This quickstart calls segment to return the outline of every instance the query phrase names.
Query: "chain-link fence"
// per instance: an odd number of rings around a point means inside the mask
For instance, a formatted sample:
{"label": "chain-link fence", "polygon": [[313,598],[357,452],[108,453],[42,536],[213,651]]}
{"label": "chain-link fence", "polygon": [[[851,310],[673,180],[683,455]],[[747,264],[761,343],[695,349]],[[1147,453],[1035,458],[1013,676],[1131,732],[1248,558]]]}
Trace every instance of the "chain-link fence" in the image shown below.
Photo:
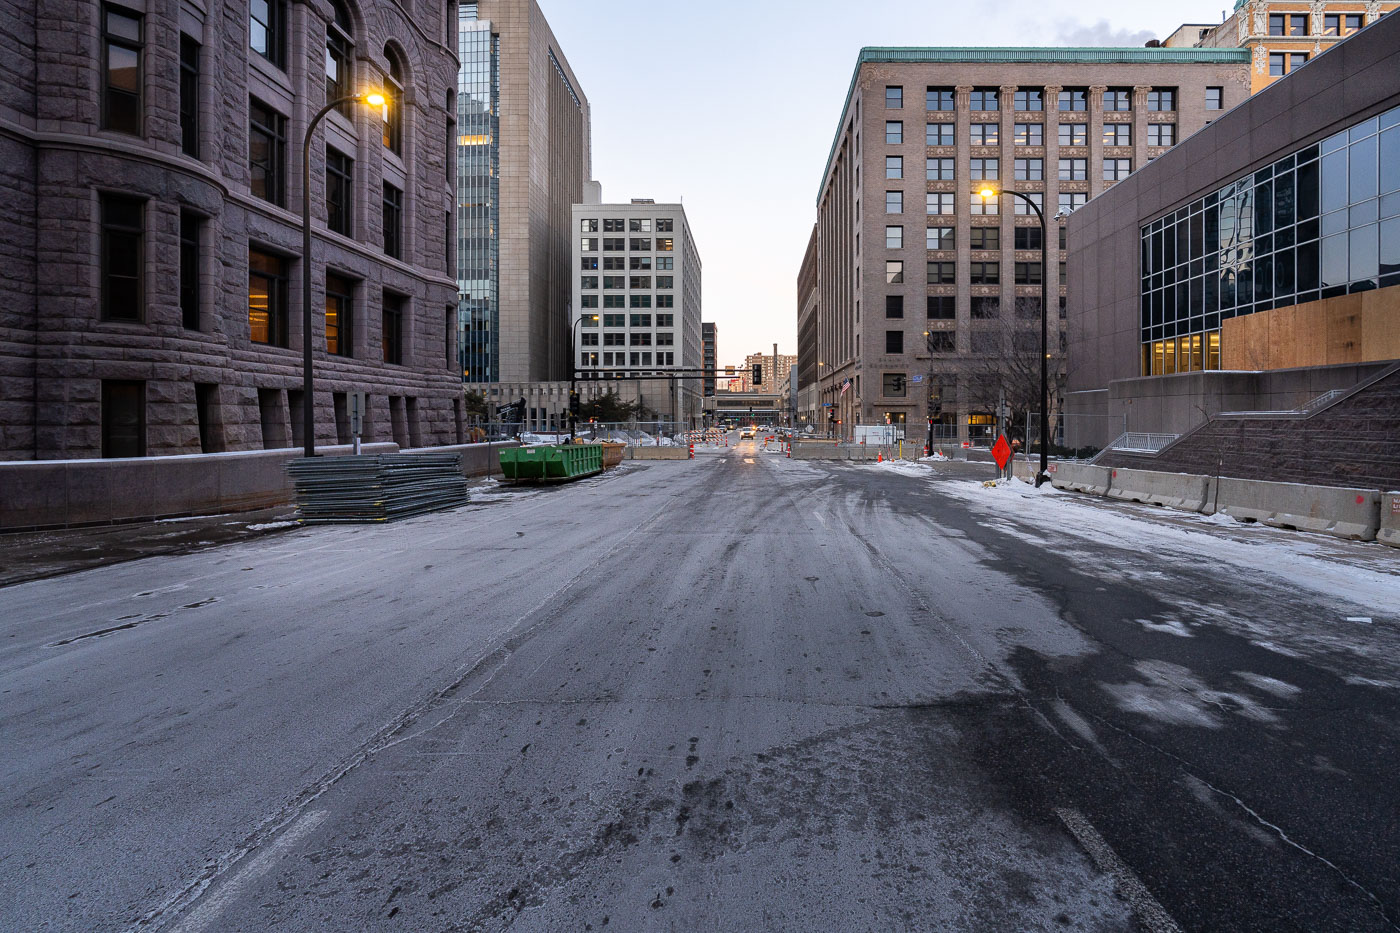
{"label": "chain-link fence", "polygon": [[[1123,415],[1091,414],[1061,414],[1050,418],[1050,455],[1064,458],[1089,459],[1127,432],[1127,418]],[[1040,424],[1038,412],[1029,412],[1026,417],[1027,432],[1023,442],[1025,451],[1039,453],[1040,445]]]}

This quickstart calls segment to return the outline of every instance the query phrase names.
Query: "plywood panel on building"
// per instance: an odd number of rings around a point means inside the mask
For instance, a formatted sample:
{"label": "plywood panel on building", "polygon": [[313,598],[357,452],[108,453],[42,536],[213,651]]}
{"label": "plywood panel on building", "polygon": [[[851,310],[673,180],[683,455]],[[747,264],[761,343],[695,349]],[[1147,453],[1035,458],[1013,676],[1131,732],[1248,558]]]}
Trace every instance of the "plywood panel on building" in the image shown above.
{"label": "plywood panel on building", "polygon": [[1334,364],[1357,362],[1361,359],[1361,295],[1346,295],[1315,303],[1322,305],[1326,331],[1327,363]]}

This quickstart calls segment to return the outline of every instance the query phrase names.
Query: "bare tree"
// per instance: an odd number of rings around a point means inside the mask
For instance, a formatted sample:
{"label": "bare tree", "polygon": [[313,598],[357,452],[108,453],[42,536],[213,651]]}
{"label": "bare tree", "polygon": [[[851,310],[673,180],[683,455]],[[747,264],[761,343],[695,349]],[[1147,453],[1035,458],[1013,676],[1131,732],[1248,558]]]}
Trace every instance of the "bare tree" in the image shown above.
{"label": "bare tree", "polygon": [[[978,405],[989,412],[1003,399],[1011,411],[1012,420],[1024,435],[1029,427],[1024,418],[1026,412],[1038,412],[1040,407],[1040,300],[1034,297],[1016,297],[1012,315],[1002,314],[995,325],[980,331],[996,337],[991,346],[968,361],[967,376],[970,392]],[[1050,319],[1048,380],[1049,398],[1047,418],[1053,438],[1063,405],[1063,397],[1071,370],[1064,348],[1064,331],[1057,315]]]}

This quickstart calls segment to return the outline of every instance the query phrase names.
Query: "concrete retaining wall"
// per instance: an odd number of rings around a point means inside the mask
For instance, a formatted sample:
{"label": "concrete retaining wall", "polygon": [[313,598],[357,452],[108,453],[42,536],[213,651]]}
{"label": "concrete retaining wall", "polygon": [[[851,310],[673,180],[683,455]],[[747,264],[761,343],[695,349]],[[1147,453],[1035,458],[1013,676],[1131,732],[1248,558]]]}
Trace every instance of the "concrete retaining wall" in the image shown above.
{"label": "concrete retaining wall", "polygon": [[1207,476],[1139,470],[1115,469],[1110,471],[1108,497],[1171,507],[1194,512],[1210,511],[1212,478]]}
{"label": "concrete retaining wall", "polygon": [[1107,495],[1110,483],[1110,469],[1087,463],[1051,461],[1048,466],[1052,482],[1056,488],[1100,495]]}
{"label": "concrete retaining wall", "polygon": [[1400,548],[1400,491],[1384,493],[1381,498],[1380,513],[1380,525],[1375,539],[1390,546]]}
{"label": "concrete retaining wall", "polygon": [[647,447],[627,447],[627,458],[634,460],[690,460],[690,455],[688,447],[684,446],[673,447],[657,446]]}
{"label": "concrete retaining wall", "polygon": [[1238,520],[1257,521],[1270,525],[1324,533],[1343,538],[1367,541],[1376,539],[1380,523],[1381,492],[1373,489],[1330,487],[1222,478],[1218,482],[1216,509]]}
{"label": "concrete retaining wall", "polygon": [[520,444],[514,440],[510,441],[410,449],[403,450],[404,454],[425,453],[460,453],[462,457],[461,465],[463,476],[473,477],[500,473],[499,450],[516,447]]}

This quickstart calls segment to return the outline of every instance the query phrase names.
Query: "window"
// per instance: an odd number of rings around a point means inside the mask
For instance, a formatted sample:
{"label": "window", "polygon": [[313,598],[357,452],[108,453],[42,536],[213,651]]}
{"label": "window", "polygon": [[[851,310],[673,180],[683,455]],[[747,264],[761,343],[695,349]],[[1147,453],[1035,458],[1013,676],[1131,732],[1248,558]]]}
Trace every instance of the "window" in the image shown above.
{"label": "window", "polygon": [[[600,346],[599,336],[597,333],[583,332],[580,335],[580,345],[585,346]],[[585,318],[585,327],[589,326]]]}
{"label": "window", "polygon": [[1014,95],[1014,110],[1019,111],[1043,111],[1043,93],[1041,89],[1017,89]]}
{"label": "window", "polygon": [[659,308],[669,308],[674,307],[674,295],[666,294],[668,295],[659,295],[655,296],[655,305]]}
{"label": "window", "polygon": [[655,239],[655,250],[663,252],[669,252],[674,250],[674,243],[673,238],[666,237]]}
{"label": "window", "polygon": [[976,180],[993,180],[999,178],[999,159],[993,158],[975,158],[970,160],[971,179]]}
{"label": "window", "polygon": [[384,49],[384,55],[390,65],[390,74],[383,84],[382,92],[386,99],[386,104],[382,111],[382,141],[385,148],[396,155],[402,156],[404,96],[403,89],[405,78],[405,73],[399,54],[387,44]]}
{"label": "window", "polygon": [[626,307],[625,295],[603,295],[603,307],[606,308],[620,309]]}
{"label": "window", "polygon": [[951,158],[926,158],[926,180],[954,180],[954,172],[955,160]]}
{"label": "window", "polygon": [[1072,212],[1084,206],[1087,201],[1087,194],[1080,192],[1061,192],[1059,195],[1059,210],[1065,212]]}
{"label": "window", "polygon": [[105,76],[102,99],[102,128],[109,130],[138,136],[142,135],[143,36],[143,18],[128,11],[112,7],[103,7],[103,51]]}
{"label": "window", "polygon": [[[907,376],[903,373],[882,373],[882,396],[887,397],[905,397],[907,390]],[[902,350],[889,350],[887,345],[887,352],[902,352]],[[898,332],[888,332],[886,340],[888,345],[888,336]],[[902,333],[900,333],[900,345],[902,348]]]}
{"label": "window", "polygon": [[1064,112],[1087,111],[1087,90],[1083,88],[1065,88],[1058,93],[1058,110]]}
{"label": "window", "polygon": [[885,177],[888,179],[903,179],[903,158],[899,156],[885,156]]}
{"label": "window", "polygon": [[887,249],[900,249],[903,245],[903,226],[893,225],[885,227],[885,245]]}
{"label": "window", "polygon": [[946,284],[955,284],[955,263],[950,261],[927,262],[927,284],[931,285]]}
{"label": "window", "polygon": [[586,275],[580,277],[580,290],[596,290],[598,287],[598,277],[595,275]]}
{"label": "window", "polygon": [[674,289],[674,276],[667,275],[665,276],[656,276],[656,288],[665,290],[666,289]]}
{"label": "window", "polygon": [[887,295],[885,298],[885,313],[887,319],[902,319],[904,316],[904,299],[902,295]]}
{"label": "window", "polygon": [[249,316],[251,342],[282,347],[287,347],[287,287],[288,279],[287,262],[280,257],[249,248]]}
{"label": "window", "polygon": [[580,307],[586,309],[595,309],[599,307],[597,295],[582,295],[580,298]]}
{"label": "window", "polygon": [[1346,36],[1358,31],[1363,27],[1363,15],[1359,13],[1349,14],[1324,14],[1323,35]]}
{"label": "window", "polygon": [[1040,123],[1017,123],[1014,129],[1014,144],[1020,146],[1040,146],[1044,144],[1044,126]]}
{"label": "window", "polygon": [[955,144],[955,128],[953,123],[928,123],[926,127],[926,146],[951,146]]}
{"label": "window", "polygon": [[[598,250],[599,246],[598,238],[593,238],[585,237],[580,239],[580,252],[594,252]],[[594,264],[591,268],[596,268],[596,258],[593,259]],[[589,257],[585,257],[582,261],[587,262]]]}
{"label": "window", "polygon": [[326,153],[326,196],[327,226],[331,231],[347,236],[351,236],[353,184],[353,159],[327,146]]}
{"label": "window", "polygon": [[609,276],[605,275],[603,278],[603,288],[606,290],[623,290],[626,286],[626,276]]}
{"label": "window", "polygon": [[1014,160],[1014,179],[1019,180],[1044,180],[1044,160],[1040,158],[1019,158]]}
{"label": "window", "polygon": [[143,318],[144,226],[144,203],[138,199],[102,194],[100,201],[102,279],[101,316],[106,320],[138,322]]}
{"label": "window", "polygon": [[1087,160],[1080,158],[1059,158],[1058,176],[1059,180],[1087,180]]}
{"label": "window", "polygon": [[629,288],[636,289],[651,289],[651,276],[629,276]]}
{"label": "window", "polygon": [[326,103],[353,94],[352,65],[353,27],[347,11],[339,0],[332,3],[333,20],[326,26],[326,49],[325,60],[326,82]]}
{"label": "window", "polygon": [[1103,110],[1111,112],[1122,112],[1131,110],[1131,90],[1124,88],[1112,88],[1104,91],[1103,102]]}
{"label": "window", "polygon": [[899,284],[903,283],[904,279],[903,261],[895,260],[886,261],[886,284]]}
{"label": "window", "polygon": [[611,218],[603,220],[603,233],[618,233],[625,232],[625,220],[622,218]]}
{"label": "window", "polygon": [[1103,164],[1103,179],[1107,181],[1115,181],[1125,179],[1131,172],[1131,159],[1121,158],[1119,159],[1104,159]]}
{"label": "window", "polygon": [[631,333],[629,336],[629,346],[639,347],[652,345],[652,335],[649,333]]}
{"label": "window", "polygon": [[904,334],[902,330],[887,330],[885,333],[885,352],[888,354],[899,354],[903,353],[904,347]]}
{"label": "window", "polygon": [[286,11],[286,0],[250,0],[249,7],[250,48],[278,67],[283,67],[284,61]]}
{"label": "window", "polygon": [[956,316],[956,299],[952,296],[927,296],[927,320],[954,320]]}
{"label": "window", "polygon": [[179,295],[183,326],[189,330],[198,330],[200,326],[200,303],[201,293],[200,252],[202,236],[203,218],[189,211],[182,211],[180,218],[180,273]]}
{"label": "window", "polygon": [[989,262],[975,261],[970,264],[970,283],[976,285],[996,285],[1000,283],[998,262]]}
{"label": "window", "polygon": [[668,232],[674,232],[674,218],[657,218],[655,228],[657,233]]}
{"label": "window", "polygon": [[949,192],[926,193],[926,213],[930,215],[953,215],[955,210],[954,205],[954,194]]}
{"label": "window", "polygon": [[1040,227],[1019,226],[1014,228],[1013,238],[1014,250],[1037,250],[1041,248],[1043,241],[1042,232]]}
{"label": "window", "polygon": [[970,109],[974,111],[995,111],[999,110],[998,95],[998,88],[975,88],[971,91],[970,100]]}
{"label": "window", "polygon": [[1269,75],[1274,76],[1281,76],[1289,73],[1304,64],[1308,57],[1306,53],[1296,53],[1270,52],[1269,57]]}
{"label": "window", "polygon": [[650,308],[652,305],[652,296],[648,294],[633,294],[629,296],[629,307],[634,308]]}
{"label": "window", "polygon": [[628,223],[628,232],[652,233],[652,220],[649,218],[629,218]]}
{"label": "window", "polygon": [[382,338],[383,362],[400,366],[403,362],[404,350],[403,344],[404,334],[404,309],[405,301],[403,297],[384,291],[383,298],[381,324]]}
{"label": "window", "polygon": [[180,52],[180,108],[181,152],[194,158],[199,158],[199,65],[200,45],[192,38],[182,33]]}
{"label": "window", "polygon": [[1206,87],[1206,110],[1211,111],[1218,111],[1223,109],[1223,87],[1217,86]]}
{"label": "window", "polygon": [[[1034,210],[1020,197],[1014,199],[1014,214],[1024,216],[1034,216]],[[1044,196],[1043,192],[1022,192],[1023,196],[1033,202],[1036,208],[1044,209]]]}
{"label": "window", "polygon": [[926,110],[931,111],[950,112],[955,110],[955,89],[951,87],[928,87],[926,91]]}
{"label": "window", "polygon": [[660,328],[661,327],[669,328],[674,326],[674,314],[668,313],[655,315],[655,325]]}
{"label": "window", "polygon": [[971,300],[970,315],[972,319],[995,319],[999,317],[1000,298],[996,296],[973,296]]}
{"label": "window", "polygon": [[101,427],[102,458],[146,457],[145,382],[120,380],[102,380]]}
{"label": "window", "polygon": [[674,266],[674,257],[655,257],[655,268],[658,270],[673,270]]}
{"label": "window", "polygon": [[903,125],[902,121],[887,121],[885,125],[885,143],[891,145],[903,143]]}
{"label": "window", "polygon": [[1269,36],[1307,36],[1307,14],[1269,14]]}
{"label": "window", "polygon": [[955,228],[947,226],[926,227],[926,249],[935,250],[950,250],[955,248]]}
{"label": "window", "polygon": [[602,247],[604,252],[624,252],[626,247],[626,238],[615,238],[605,237],[602,241]]}
{"label": "window", "polygon": [[1000,227],[977,226],[970,229],[970,248],[974,250],[1000,250]]}
{"label": "window", "polygon": [[392,184],[383,182],[383,241],[385,254],[397,259],[402,257],[402,228],[403,192]]}
{"label": "window", "polygon": [[580,232],[587,233],[598,232],[598,220],[595,218],[583,218],[580,222]]}
{"label": "window", "polygon": [[629,260],[629,269],[636,271],[645,271],[652,269],[652,257],[648,256],[632,256]]}
{"label": "window", "polygon": [[1102,131],[1102,141],[1104,146],[1126,146],[1131,145],[1131,124],[1104,124]]}
{"label": "window", "polygon": [[952,331],[933,331],[928,334],[927,344],[930,354],[948,354],[956,352],[956,334]]}
{"label": "window", "polygon": [[603,327],[622,327],[626,326],[626,315],[622,314],[603,314]]}
{"label": "window", "polygon": [[975,215],[995,215],[999,213],[999,195],[983,198],[979,193],[973,192],[970,197],[970,214]]}
{"label": "window", "polygon": [[897,191],[886,191],[885,196],[885,212],[888,214],[899,214],[903,212],[903,192]]}
{"label": "window", "polygon": [[1175,88],[1154,88],[1148,91],[1147,100],[1148,111],[1167,112],[1176,110],[1176,99],[1177,93]]}
{"label": "window", "polygon": [[902,86],[887,86],[885,90],[885,100],[887,109],[901,109],[903,104],[903,91]]}
{"label": "window", "polygon": [[1088,146],[1087,125],[1083,124],[1069,124],[1063,123],[1058,126],[1058,141],[1060,146]]}
{"label": "window", "polygon": [[342,276],[328,272],[326,277],[325,294],[325,325],[327,353],[350,358],[353,354],[353,306],[354,282]]}
{"label": "window", "polygon": [[1148,125],[1148,146],[1173,146],[1176,141],[1176,123],[1157,123]]}
{"label": "window", "polygon": [[254,98],[249,99],[249,160],[251,173],[250,186],[253,194],[274,204],[283,205],[285,194],[285,132],[286,118]]}
{"label": "window", "polygon": [[970,144],[975,145],[999,145],[999,123],[971,123],[970,128]]}
{"label": "window", "polygon": [[1040,285],[1042,280],[1042,265],[1038,262],[1015,262],[1014,269],[1015,285]]}
{"label": "window", "polygon": [[629,243],[629,248],[633,251],[650,251],[652,248],[652,242],[651,238],[630,238]]}

